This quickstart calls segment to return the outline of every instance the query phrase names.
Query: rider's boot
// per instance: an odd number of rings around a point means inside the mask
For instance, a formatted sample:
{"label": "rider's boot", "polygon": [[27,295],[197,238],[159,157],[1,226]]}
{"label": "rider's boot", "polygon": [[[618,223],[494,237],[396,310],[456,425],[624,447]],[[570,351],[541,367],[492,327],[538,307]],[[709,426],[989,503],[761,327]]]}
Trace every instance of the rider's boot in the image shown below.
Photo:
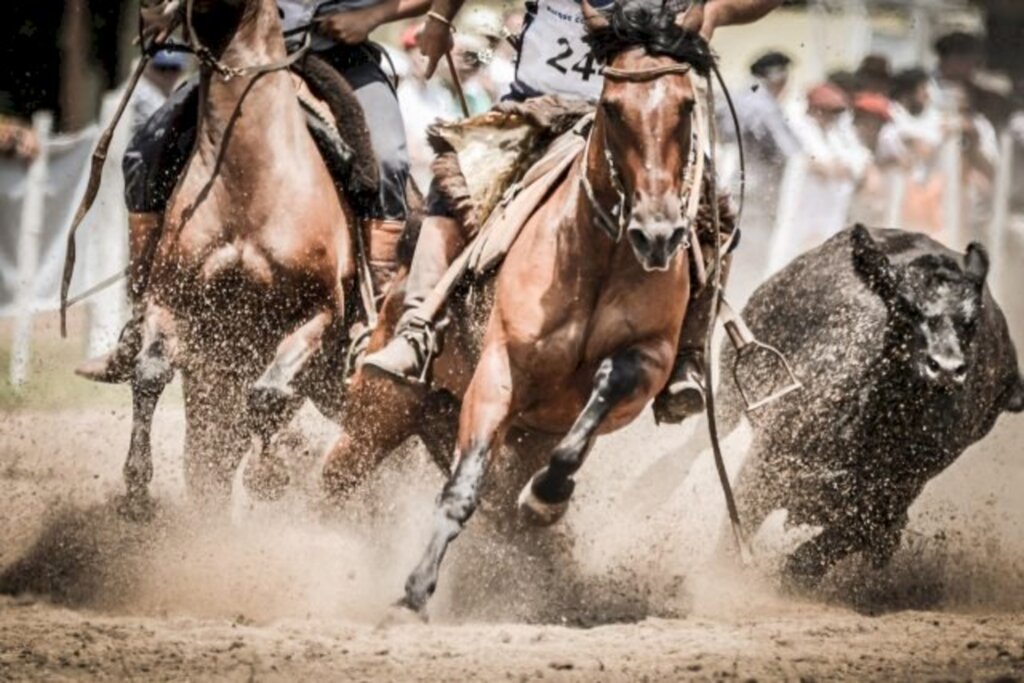
{"label": "rider's boot", "polygon": [[383,348],[366,356],[362,365],[369,371],[382,373],[404,381],[422,383],[426,374],[426,366],[437,342],[433,319],[419,314],[418,308],[429,296],[465,243],[457,221],[444,216],[428,216],[423,222],[406,285],[404,304],[405,312],[398,323],[393,337]]}
{"label": "rider's boot", "polygon": [[368,259],[374,291],[379,299],[382,299],[396,274],[398,269],[398,247],[405,225],[405,220],[377,219],[362,219],[361,225],[369,250]]}
{"label": "rider's boot", "polygon": [[132,308],[131,316],[122,331],[114,349],[104,355],[87,360],[75,370],[77,375],[93,381],[107,383],[124,383],[132,378],[136,357],[141,349],[142,339],[142,326],[145,307],[143,297],[148,279],[154,243],[159,237],[162,217],[162,213],[129,213],[129,228],[130,264],[128,293]]}
{"label": "rider's boot", "polygon": [[[715,288],[709,281],[705,286],[692,294],[683,323],[674,366],[666,386],[656,398],[653,405],[656,421],[673,424],[681,423],[685,418],[704,412],[706,403],[705,345],[712,317],[717,309],[714,298]],[[721,284],[723,289],[728,276],[731,255],[723,255]]]}

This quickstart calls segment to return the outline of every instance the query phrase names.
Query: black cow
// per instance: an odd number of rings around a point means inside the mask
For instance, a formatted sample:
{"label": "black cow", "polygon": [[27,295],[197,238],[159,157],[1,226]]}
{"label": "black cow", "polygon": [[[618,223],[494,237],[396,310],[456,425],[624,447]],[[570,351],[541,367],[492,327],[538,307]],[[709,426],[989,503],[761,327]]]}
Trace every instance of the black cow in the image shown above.
{"label": "black cow", "polygon": [[[989,433],[1000,413],[1024,410],[1024,383],[1004,316],[985,285],[989,262],[983,246],[973,242],[962,256],[919,234],[857,226],[837,235],[818,248],[801,256],[756,291],[743,314],[757,336],[784,351],[806,388],[752,414],[753,447],[738,483],[738,496],[745,525],[753,531],[773,509],[787,508],[789,523],[822,526],[821,534],[800,546],[787,560],[785,574],[800,583],[813,584],[840,559],[854,552],[866,552],[876,566],[884,566],[897,548],[910,506],[929,480],[947,468],[967,447]],[[722,389],[723,419],[734,422],[742,407],[728,371]],[[761,373],[750,388],[764,392],[773,379]],[[729,368],[735,357],[730,347],[723,354],[723,368]]]}

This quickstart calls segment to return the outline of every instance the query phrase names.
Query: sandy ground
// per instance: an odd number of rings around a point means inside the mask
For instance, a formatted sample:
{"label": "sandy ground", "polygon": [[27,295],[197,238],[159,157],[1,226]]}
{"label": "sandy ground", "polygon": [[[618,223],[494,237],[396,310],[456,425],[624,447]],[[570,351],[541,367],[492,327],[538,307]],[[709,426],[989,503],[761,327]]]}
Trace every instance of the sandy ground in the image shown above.
{"label": "sandy ground", "polygon": [[[127,390],[98,390],[70,377],[71,357],[44,351],[45,399],[0,412],[0,608],[0,680],[505,680],[1024,680],[1024,417],[1003,416],[993,433],[930,483],[914,507],[902,548],[888,570],[870,571],[855,558],[836,569],[818,594],[798,597],[780,592],[774,573],[781,552],[793,543],[777,519],[755,537],[756,566],[743,570],[720,552],[724,508],[709,455],[686,448],[686,440],[700,425],[656,429],[649,419],[601,440],[580,475],[573,509],[538,550],[500,543],[489,534],[487,514],[477,516],[449,554],[427,623],[380,627],[425,543],[441,477],[414,445],[392,459],[356,501],[338,515],[318,509],[317,464],[337,430],[308,410],[297,421],[292,490],[276,504],[251,501],[238,481],[230,510],[213,514],[191,507],[183,494],[181,394],[172,391],[158,413],[154,435],[156,519],[144,525],[127,522],[116,512],[130,423]],[[1024,301],[1019,274],[1010,265],[1024,254],[1024,230],[1019,230],[1000,267],[1012,277],[994,283],[1018,344],[1024,343]],[[740,466],[749,434],[741,429],[724,442],[731,472]],[[61,404],[111,407],[82,410],[52,409]]]}
{"label": "sandy ground", "polygon": [[[893,569],[878,575],[851,563],[820,595],[797,598],[779,593],[769,571],[771,543],[763,544],[759,568],[743,571],[712,553],[721,523],[720,495],[705,456],[686,459],[675,453],[686,430],[656,430],[648,422],[607,439],[588,463],[577,503],[560,535],[574,541],[552,578],[517,551],[488,538],[479,517],[455,546],[431,610],[431,623],[379,627],[423,544],[440,478],[415,447],[396,459],[342,516],[323,517],[314,502],[316,459],[334,429],[308,413],[298,426],[312,436],[305,454],[296,455],[294,491],[274,504],[251,502],[239,484],[231,510],[217,517],[195,512],[184,501],[180,469],[182,416],[173,404],[159,412],[155,437],[157,519],[146,526],[127,522],[115,513],[121,459],[127,442],[128,413],[116,410],[8,413],[0,419],[0,479],[4,493],[0,556],[6,590],[20,594],[0,599],[0,680],[118,679],[269,680],[561,680],[862,679],[1024,680],[1024,510],[1018,496],[1024,485],[1015,424],[1005,421],[985,446],[971,452],[931,486],[916,511],[905,549]],[[726,443],[733,454],[742,450],[743,433]]]}

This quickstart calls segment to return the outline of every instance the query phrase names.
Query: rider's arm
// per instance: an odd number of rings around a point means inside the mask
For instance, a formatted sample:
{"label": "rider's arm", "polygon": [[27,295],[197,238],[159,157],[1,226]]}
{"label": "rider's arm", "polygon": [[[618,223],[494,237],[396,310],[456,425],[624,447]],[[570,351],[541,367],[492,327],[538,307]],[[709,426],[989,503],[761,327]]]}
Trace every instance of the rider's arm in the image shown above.
{"label": "rider's arm", "polygon": [[704,37],[709,39],[716,28],[735,25],[747,24],[757,21],[782,4],[782,0],[708,0],[705,5],[701,32]]}
{"label": "rider's arm", "polygon": [[425,73],[425,78],[429,79],[433,74],[441,58],[453,48],[452,23],[456,15],[466,0],[433,0],[430,7],[428,18],[419,38],[421,52],[427,57],[428,61]]}
{"label": "rider's arm", "polygon": [[320,32],[340,42],[351,45],[359,44],[366,41],[370,33],[383,24],[420,15],[426,12],[430,5],[430,0],[385,0],[363,8],[333,12],[319,19],[318,23]]}

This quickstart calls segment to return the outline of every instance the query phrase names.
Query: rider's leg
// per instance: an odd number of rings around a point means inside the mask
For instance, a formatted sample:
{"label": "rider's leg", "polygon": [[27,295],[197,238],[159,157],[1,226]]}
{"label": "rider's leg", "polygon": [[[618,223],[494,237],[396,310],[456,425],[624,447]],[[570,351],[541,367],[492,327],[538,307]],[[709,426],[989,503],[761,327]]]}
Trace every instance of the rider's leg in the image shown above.
{"label": "rider's leg", "polygon": [[76,369],[77,374],[93,381],[116,383],[129,381],[134,373],[134,362],[142,343],[143,296],[147,288],[150,266],[160,236],[163,211],[190,154],[194,141],[198,90],[194,80],[176,91],[134,134],[123,159],[126,204],[129,214],[129,249],[128,294],[132,307],[132,314],[113,350],[102,356],[88,360]]}
{"label": "rider's leg", "polygon": [[430,294],[441,279],[451,263],[464,248],[467,242],[459,221],[446,215],[427,215],[423,221],[407,281],[404,302],[405,312],[399,322],[393,337],[385,347],[363,359],[365,367],[405,380],[415,380],[422,377],[435,335],[433,321],[418,314],[418,308]]}
{"label": "rider's leg", "polygon": [[[705,407],[705,347],[713,316],[717,308],[714,296],[715,288],[710,280],[705,286],[692,292],[682,328],[675,362],[672,373],[665,387],[655,400],[654,409],[658,422],[677,423],[692,415],[702,413]],[[722,256],[722,271],[721,284],[723,291],[728,278],[731,262],[731,254]]]}
{"label": "rider's leg", "polygon": [[378,54],[368,46],[340,46],[323,54],[324,58],[341,73],[351,86],[366,115],[371,143],[379,165],[379,192],[365,204],[357,207],[361,220],[361,225],[368,250],[374,288],[378,295],[383,294],[398,269],[397,253],[399,241],[405,226],[407,215],[406,187],[410,176],[410,164],[402,116],[395,89],[380,65]]}

